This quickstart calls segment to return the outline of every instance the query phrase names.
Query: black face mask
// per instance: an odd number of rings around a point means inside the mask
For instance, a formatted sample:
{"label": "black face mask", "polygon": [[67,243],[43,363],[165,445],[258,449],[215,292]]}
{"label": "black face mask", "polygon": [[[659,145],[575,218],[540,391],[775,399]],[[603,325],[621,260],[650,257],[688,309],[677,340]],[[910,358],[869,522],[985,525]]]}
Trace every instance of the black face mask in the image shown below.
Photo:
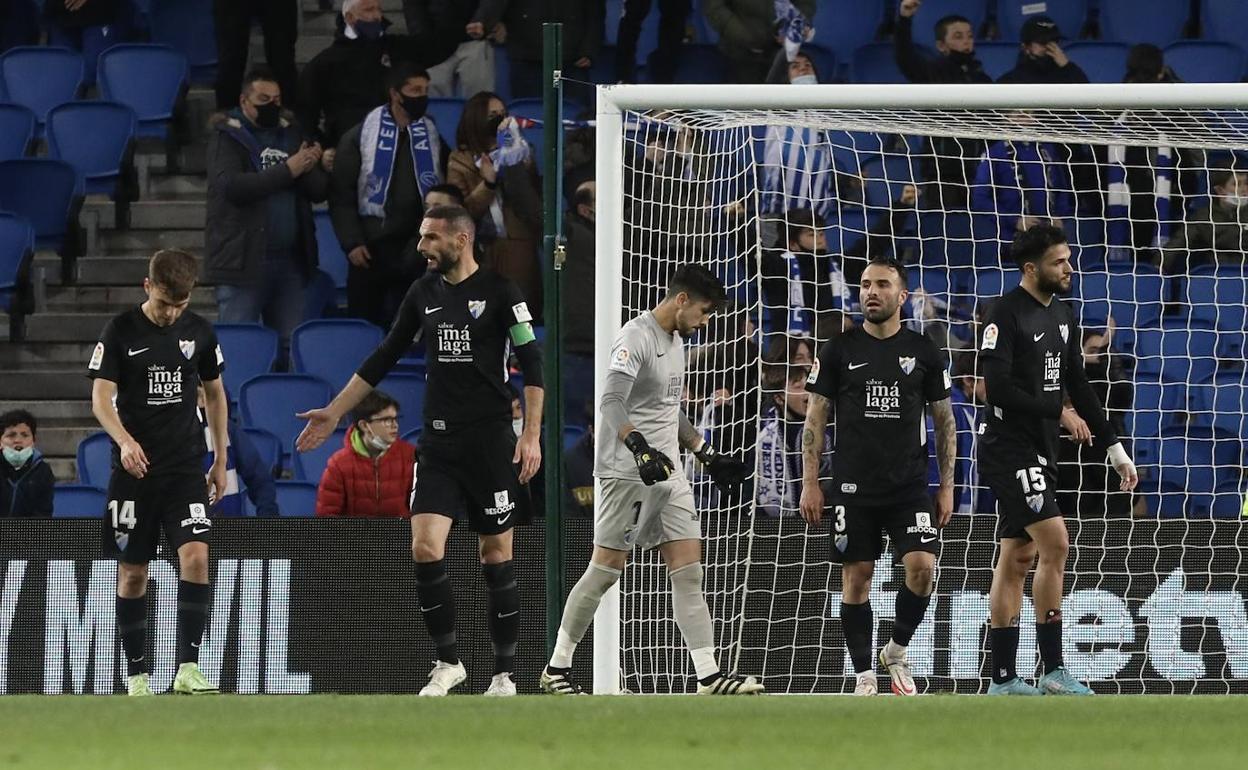
{"label": "black face mask", "polygon": [[376,40],[380,38],[385,30],[386,23],[384,19],[373,21],[357,21],[353,26],[358,36],[362,39],[370,41]]}
{"label": "black face mask", "polygon": [[258,127],[269,129],[278,127],[280,123],[280,113],[281,109],[280,105],[275,102],[259,105],[252,105],[256,111],[255,123]]}
{"label": "black face mask", "polygon": [[488,117],[487,125],[492,133],[496,133],[504,120],[506,119],[506,115],[496,115]]}
{"label": "black face mask", "polygon": [[428,100],[428,96],[413,97],[401,95],[401,105],[403,109],[409,117],[409,119],[414,121],[422,118],[427,110]]}

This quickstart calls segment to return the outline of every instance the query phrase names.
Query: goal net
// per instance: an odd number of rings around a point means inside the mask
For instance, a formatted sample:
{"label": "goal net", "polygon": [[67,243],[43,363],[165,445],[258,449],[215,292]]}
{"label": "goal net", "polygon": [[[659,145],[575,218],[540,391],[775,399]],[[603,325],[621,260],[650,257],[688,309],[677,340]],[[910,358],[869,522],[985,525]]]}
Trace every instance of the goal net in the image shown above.
{"label": "goal net", "polygon": [[[731,304],[688,344],[685,413],[720,450],[744,456],[755,474],[741,496],[721,496],[686,458],[702,517],[706,582],[723,667],[763,677],[770,692],[843,693],[855,684],[839,621],[841,570],[830,563],[829,523],[809,529],[798,514],[805,373],[816,350],[848,322],[859,323],[857,281],[870,256],[893,255],[910,267],[905,324],[934,338],[950,359],[958,430],[956,516],[943,533],[935,597],[908,651],[921,692],[981,692],[986,689],[988,595],[996,547],[994,502],[978,479],[975,445],[984,407],[976,353],[977,320],[989,302],[1019,284],[1008,250],[1013,233],[1038,221],[1058,223],[1068,235],[1077,272],[1070,298],[1080,319],[1088,373],[1142,473],[1138,494],[1119,493],[1102,451],[1063,450],[1059,496],[1072,540],[1064,607],[1066,665],[1100,693],[1248,692],[1247,507],[1243,469],[1246,319],[1248,198],[1248,86],[1175,86],[623,86],[598,90],[597,374],[599,389],[611,338],[623,322],[656,304],[675,265],[697,261],[723,277]],[[657,553],[638,553],[595,625],[595,691],[688,692],[694,675],[671,615],[667,577]],[[877,649],[891,634],[894,600],[904,574],[886,549],[876,568],[871,596]],[[1031,604],[1025,600],[1018,669],[1027,677],[1037,664]]]}

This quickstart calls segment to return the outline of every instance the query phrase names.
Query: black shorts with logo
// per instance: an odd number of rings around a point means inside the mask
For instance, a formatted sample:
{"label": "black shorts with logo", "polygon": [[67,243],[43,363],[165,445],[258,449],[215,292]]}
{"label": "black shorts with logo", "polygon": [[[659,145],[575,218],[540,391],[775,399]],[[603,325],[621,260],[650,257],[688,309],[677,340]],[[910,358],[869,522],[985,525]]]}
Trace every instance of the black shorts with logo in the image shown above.
{"label": "black shorts with logo", "polygon": [[915,550],[938,554],[940,543],[940,534],[937,528],[935,509],[925,488],[896,502],[884,504],[864,502],[851,495],[837,492],[831,496],[825,515],[831,519],[831,558],[834,563],[874,561],[883,553],[883,534],[888,533],[896,558]]}
{"label": "black shorts with logo", "polygon": [[997,498],[998,527],[997,539],[1016,538],[1030,540],[1026,527],[1041,521],[1062,515],[1056,500],[1056,493],[1058,477],[1056,464],[1037,454],[1018,451],[1002,451],[998,449],[980,454],[980,477]]}
{"label": "black shorts with logo", "polygon": [[529,487],[519,481],[519,466],[512,462],[515,453],[516,437],[509,422],[494,422],[443,432],[426,425],[420,436],[418,461],[411,510],[413,514],[432,513],[455,519],[467,517],[470,527],[479,534],[493,535],[507,531],[516,525],[528,523],[532,516]]}
{"label": "black shorts with logo", "polygon": [[114,469],[110,479],[102,529],[102,546],[105,554],[124,562],[134,564],[146,563],[155,558],[162,528],[173,553],[187,542],[209,542],[212,524],[208,514],[208,501],[205,474],[192,467],[138,479],[121,469]]}

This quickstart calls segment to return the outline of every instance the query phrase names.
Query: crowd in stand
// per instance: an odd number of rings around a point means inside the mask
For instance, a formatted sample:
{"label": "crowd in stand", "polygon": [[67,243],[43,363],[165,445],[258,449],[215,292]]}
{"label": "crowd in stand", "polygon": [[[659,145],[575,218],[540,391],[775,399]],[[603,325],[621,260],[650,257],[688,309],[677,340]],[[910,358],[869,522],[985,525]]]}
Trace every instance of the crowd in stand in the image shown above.
{"label": "crowd in stand", "polygon": [[[657,37],[643,76],[652,83],[677,79],[683,46],[709,27],[735,83],[829,83],[840,74],[821,70],[815,0],[718,0],[624,1],[619,18],[606,18],[604,0],[403,0],[404,34],[393,32],[378,0],[345,0],[336,7],[334,41],[298,72],[294,60],[300,8],[293,0],[215,0],[218,48],[216,108],[208,145],[205,280],[214,286],[220,322],[261,322],[279,332],[278,369],[288,365],[291,335],[308,314],[305,293],[319,266],[314,208],[327,205],[337,241],[349,261],[345,314],[387,328],[409,285],[426,271],[416,235],[427,205],[462,203],[476,220],[482,263],[516,281],[537,316],[542,304],[540,161],[499,92],[497,57],[506,56],[511,100],[541,96],[541,24],[563,21],[565,98],[586,107],[594,102],[588,82],[638,80],[638,37],[647,14],[658,16]],[[704,183],[713,173],[687,133],[662,127],[637,140],[627,177],[626,241],[634,252],[707,262],[711,233],[740,232],[749,212],[760,216],[764,241],[754,261],[762,296],[741,296],[689,358],[688,414],[727,451],[758,447],[757,504],[764,515],[796,515],[806,377],[818,345],[854,321],[859,276],[869,258],[892,253],[916,268],[944,264],[912,246],[917,223],[926,212],[967,213],[985,242],[1008,245],[1014,233],[1042,220],[1074,229],[1077,215],[1103,222],[1109,211],[1106,149],[1039,142],[935,138],[913,149],[899,136],[877,136],[882,156],[905,156],[904,183],[876,197],[866,168],[844,165],[845,145],[822,129],[772,126],[761,139],[759,211],[747,212],[748,190]],[[1207,190],[1209,198],[1161,234],[1155,199],[1137,191],[1122,202],[1136,228],[1115,244],[1175,275],[1204,263],[1242,265],[1248,221],[1248,176],[1231,161],[1187,154],[1173,158],[1175,211],[1184,211]],[[568,420],[589,428],[567,452],[568,504],[571,511],[592,511],[592,382],[595,207],[592,128],[567,132],[564,157]],[[416,449],[398,435],[397,402],[380,391],[361,405],[321,481],[317,515],[402,516]],[[959,14],[937,19],[931,30],[914,28],[923,0],[899,0],[877,33],[890,36],[896,67],[910,83],[992,83],[976,53],[976,24]],[[960,436],[960,487],[975,480],[971,447],[985,397],[973,356],[976,306],[956,308],[948,293],[926,288],[915,271],[907,320],[952,352]],[[30,17],[30,0],[0,0],[1,46],[31,42],[42,23],[48,43],[82,49],[86,59],[142,25],[130,0],[49,1],[42,19]],[[0,515],[47,513],[42,487],[52,481],[35,448],[35,416],[13,412],[0,419],[5,433]],[[1016,65],[995,82],[1067,84],[1090,80],[1062,42],[1089,30],[1062,30],[1052,18],[1037,12],[1020,25]],[[1085,363],[1117,420],[1132,407],[1132,388],[1108,318],[1085,332]],[[1063,485],[1081,492],[1069,511],[1132,510],[1131,498],[1108,493],[1103,458],[1072,448]],[[277,512],[246,435],[230,433],[231,451],[259,516]],[[1179,82],[1157,45],[1133,46],[1122,78],[1128,82]],[[1125,148],[1123,189],[1153,191],[1162,149]],[[465,99],[455,132],[431,118],[429,99]],[[268,67],[247,67],[251,18],[259,19]],[[961,505],[967,511],[991,504],[968,488]],[[615,50],[604,55],[605,26],[616,27]],[[864,212],[859,226],[846,225],[846,208]],[[360,493],[380,478],[385,494]],[[764,360],[761,382],[749,361]],[[1225,168],[1199,179],[1196,168]]]}

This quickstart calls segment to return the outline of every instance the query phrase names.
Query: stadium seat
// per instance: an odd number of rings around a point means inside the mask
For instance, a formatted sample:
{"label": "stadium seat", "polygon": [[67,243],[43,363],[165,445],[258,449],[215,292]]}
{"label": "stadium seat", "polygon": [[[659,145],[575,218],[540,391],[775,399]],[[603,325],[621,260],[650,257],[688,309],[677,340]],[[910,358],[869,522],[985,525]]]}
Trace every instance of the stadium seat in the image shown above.
{"label": "stadium seat", "polygon": [[1124,420],[1128,435],[1137,439],[1158,437],[1164,428],[1171,427],[1180,420],[1182,414],[1178,410],[1178,405],[1183,399],[1182,386],[1138,379],[1134,384],[1133,408],[1124,412]]}
{"label": "stadium seat", "polygon": [[107,506],[107,496],[104,490],[91,486],[79,484],[64,484],[54,486],[54,502],[53,517],[58,518],[90,518],[98,519],[104,516]]}
{"label": "stadium seat", "polygon": [[1186,283],[1186,297],[1192,320],[1205,322],[1223,330],[1248,330],[1248,275],[1244,271],[1232,268],[1199,268],[1188,277]]}
{"label": "stadium seat", "polygon": [[315,517],[317,491],[317,485],[311,482],[288,480],[279,480],[275,482],[277,503],[279,514],[284,517]]}
{"label": "stadium seat", "polygon": [[850,81],[854,83],[904,83],[908,82],[896,63],[892,43],[873,43],[854,49],[850,71]]}
{"label": "stadium seat", "polygon": [[459,121],[464,109],[465,100],[457,98],[430,98],[425,114],[432,118],[445,145],[452,148],[456,146],[456,133]]}
{"label": "stadium seat", "polygon": [[1246,59],[1244,50],[1236,43],[1217,41],[1182,41],[1167,46],[1164,50],[1164,60],[1184,82],[1241,82],[1245,73]]}
{"label": "stadium seat", "polygon": [[[913,36],[915,41],[929,46],[934,40],[934,29],[937,22],[947,15],[955,14],[963,16],[970,20],[973,31],[978,35],[987,16],[989,1],[985,0],[925,0],[913,17]],[[855,12],[861,13],[861,9]]]}
{"label": "stadium seat", "polygon": [[299,412],[325,406],[333,395],[330,386],[320,378],[305,374],[260,374],[243,383],[239,392],[239,405],[245,426],[263,428],[278,437],[282,444],[283,452],[287,452],[305,425],[305,421],[295,416]]}
{"label": "stadium seat", "polygon": [[305,322],[297,327],[292,335],[291,348],[294,371],[316,376],[324,380],[337,392],[347,383],[363,361],[382,341],[385,332],[368,322],[358,319],[320,319]]}
{"label": "stadium seat", "polygon": [[317,269],[312,273],[304,290],[304,305],[303,320],[314,320],[338,315],[339,307],[337,297],[338,291],[334,284],[334,278],[322,269]]}
{"label": "stadium seat", "polygon": [[0,77],[4,82],[7,101],[27,106],[35,115],[41,131],[48,112],[55,106],[76,99],[83,85],[84,67],[82,56],[69,48],[22,46],[8,50],[0,59]]}
{"label": "stadium seat", "polygon": [[79,484],[103,489],[107,489],[111,472],[111,463],[113,442],[106,432],[100,431],[91,434],[79,442],[76,453],[76,462],[77,476]]}
{"label": "stadium seat", "polygon": [[334,431],[327,440],[315,449],[305,452],[293,452],[293,474],[295,479],[314,483],[318,483],[330,458],[335,453],[344,447],[344,442],[347,431],[344,427]]}
{"label": "stadium seat", "polygon": [[1138,329],[1135,335],[1136,379],[1146,379],[1168,383],[1198,382],[1212,377],[1216,368],[1215,352],[1217,339],[1214,330],[1194,329]]}
{"label": "stadium seat", "polygon": [[401,434],[423,426],[423,408],[426,386],[425,376],[420,375],[395,373],[391,372],[378,383],[377,388],[387,393],[399,402],[399,430]]}
{"label": "stadium seat", "polygon": [[975,282],[975,295],[981,298],[991,298],[1001,296],[1017,287],[1021,281],[1021,272],[1016,269],[1003,269],[982,268],[976,270],[974,274]]}
{"label": "stadium seat", "polygon": [[126,104],[134,110],[139,121],[139,136],[165,140],[169,135],[169,124],[187,81],[188,66],[186,56],[168,46],[151,44],[120,44],[110,48],[101,55],[99,61],[99,84],[102,98]]}
{"label": "stadium seat", "polygon": [[1200,10],[1201,28],[1201,36],[1207,40],[1226,41],[1241,45],[1244,41],[1244,30],[1248,28],[1248,4],[1240,0],[1201,0]]}
{"label": "stadium seat", "polygon": [[251,427],[244,427],[243,432],[257,451],[265,464],[274,476],[280,476],[282,469],[282,446],[280,441],[275,435],[264,429]]}
{"label": "stadium seat", "polygon": [[1168,288],[1164,279],[1156,269],[1143,265],[1137,265],[1134,272],[1111,272],[1107,274],[1107,291],[1113,316],[1120,326],[1131,328],[1155,328],[1160,320]]}
{"label": "stadium seat", "polygon": [[887,155],[882,158],[872,158],[863,162],[860,168],[860,173],[864,183],[864,197],[866,205],[872,209],[872,213],[890,211],[893,202],[899,198],[905,185],[913,184],[916,176],[908,158],[896,155]]}
{"label": "stadium seat", "polygon": [[[636,53],[636,61],[640,64],[645,62],[647,57],[657,46],[658,40],[659,15],[658,3],[653,3],[650,11],[643,20],[639,32]],[[618,45],[619,22],[622,17],[624,8],[623,0],[606,0],[605,4],[604,43],[614,46]]]}
{"label": "stadium seat", "polygon": [[1243,514],[1246,499],[1242,481],[1234,479],[1218,483],[1210,509],[1211,517],[1217,519],[1228,519],[1232,520],[1240,518]]}
{"label": "stadium seat", "polygon": [[[838,63],[842,69],[849,66],[851,54],[861,46],[872,43],[884,20],[884,4],[878,3],[864,5],[860,0],[819,0],[811,23],[815,29],[814,42],[838,54]],[[843,74],[838,72],[824,72],[820,69],[819,75],[822,82],[829,82]],[[929,35],[915,38],[922,41]]]}
{"label": "stadium seat", "polygon": [[333,280],[335,288],[342,293],[339,304],[345,300],[345,293],[349,263],[333,228],[332,221],[328,211],[322,210],[314,212],[314,218],[320,269],[330,275]]}
{"label": "stadium seat", "polygon": [[277,332],[260,324],[246,323],[242,324],[218,324],[214,326],[225,364],[222,374],[223,381],[232,401],[238,401],[242,384],[254,376],[270,372],[276,360],[279,343]]}
{"label": "stadium seat", "polygon": [[36,133],[37,120],[33,111],[23,105],[10,103],[0,103],[0,161],[26,156]]}
{"label": "stadium seat", "polygon": [[[705,44],[684,44],[677,55],[674,77],[676,83],[705,84],[714,84],[730,82],[731,64],[719,51],[715,45]],[[808,51],[812,61],[816,59],[816,52]]]}
{"label": "stadium seat", "polygon": [[1020,45],[1012,42],[989,42],[987,43],[976,43],[975,54],[983,66],[984,72],[995,81],[1015,67],[1020,53]]}
{"label": "stadium seat", "polygon": [[1110,42],[1075,42],[1064,49],[1071,60],[1080,66],[1088,77],[1091,83],[1121,83],[1126,73],[1126,61],[1130,46],[1124,43]]}
{"label": "stadium seat", "polygon": [[1144,491],[1142,495],[1150,516],[1171,519],[1193,519],[1206,517],[1213,500],[1213,495],[1191,492],[1181,485],[1168,481],[1151,491]]}
{"label": "stadium seat", "polygon": [[1162,485],[1170,484],[1200,494],[1212,494],[1219,482],[1232,477],[1238,478],[1242,467],[1242,444],[1239,435],[1216,429],[1191,426],[1177,426],[1162,431],[1159,455],[1159,480]]}
{"label": "stadium seat", "polygon": [[565,425],[563,429],[564,450],[569,450],[577,444],[585,434],[586,430],[583,426],[573,425]]}
{"label": "stadium seat", "polygon": [[419,440],[422,432],[422,428],[415,428],[401,434],[400,438],[415,446],[419,446]]}
{"label": "stadium seat", "polygon": [[510,60],[506,46],[495,47],[495,93],[505,102],[510,99],[511,94],[510,89],[511,85],[510,74],[511,69]]}
{"label": "stadium seat", "polygon": [[21,341],[24,335],[24,320],[26,315],[33,310],[33,290],[28,269],[34,256],[35,240],[33,227],[26,218],[9,212],[0,211],[0,308],[10,316],[10,342]]}
{"label": "stadium seat", "polygon": [[83,182],[73,167],[63,161],[46,158],[21,158],[0,162],[0,179],[5,181],[0,187],[0,209],[14,212],[28,219],[35,230],[36,249],[53,249],[65,255],[69,248],[76,252],[78,244],[78,230],[77,217],[83,194]]}
{"label": "stadium seat", "polygon": [[1131,44],[1150,43],[1162,47],[1182,37],[1189,15],[1190,3],[1171,0],[1099,0],[1099,21],[1102,40]]}
{"label": "stadium seat", "polygon": [[[215,81],[218,58],[217,42],[212,0],[150,0],[149,16],[152,42],[169,46],[185,55],[190,68],[190,78],[193,83],[211,85]],[[292,95],[287,95],[287,99],[293,102]]]}
{"label": "stadium seat", "polygon": [[64,104],[54,108],[48,114],[46,130],[50,156],[70,163],[83,177],[85,194],[104,194],[117,198],[122,193],[121,184],[123,175],[132,164],[130,154],[137,130],[137,119],[133,110],[123,104],[99,101],[83,101]]}
{"label": "stadium seat", "polygon": [[1042,3],[1029,3],[1018,0],[996,0],[996,16],[1000,40],[1008,41],[1018,41],[1021,28],[1030,15],[1046,15],[1055,21],[1065,37],[1076,41],[1085,25],[1088,14],[1088,0],[1048,0]]}
{"label": "stadium seat", "polygon": [[818,79],[822,83],[828,83],[842,76],[838,57],[835,51],[825,44],[812,43],[802,45],[801,52],[808,56],[814,65]]}

